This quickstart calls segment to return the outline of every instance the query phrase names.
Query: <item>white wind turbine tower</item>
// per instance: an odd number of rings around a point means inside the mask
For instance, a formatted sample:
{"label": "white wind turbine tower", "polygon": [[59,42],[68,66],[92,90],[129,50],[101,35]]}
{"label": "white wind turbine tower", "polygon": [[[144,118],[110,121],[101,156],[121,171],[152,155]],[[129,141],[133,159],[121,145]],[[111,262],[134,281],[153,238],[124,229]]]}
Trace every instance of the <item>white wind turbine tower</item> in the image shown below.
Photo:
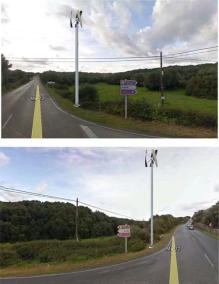
{"label": "white wind turbine tower", "polygon": [[78,29],[79,23],[82,29],[82,12],[81,10],[77,10],[74,17],[72,12],[71,10],[70,23],[70,27],[72,28],[74,22],[75,30],[75,106],[78,107],[80,106],[79,101],[79,79],[78,62],[78,46],[79,48],[78,39]]}

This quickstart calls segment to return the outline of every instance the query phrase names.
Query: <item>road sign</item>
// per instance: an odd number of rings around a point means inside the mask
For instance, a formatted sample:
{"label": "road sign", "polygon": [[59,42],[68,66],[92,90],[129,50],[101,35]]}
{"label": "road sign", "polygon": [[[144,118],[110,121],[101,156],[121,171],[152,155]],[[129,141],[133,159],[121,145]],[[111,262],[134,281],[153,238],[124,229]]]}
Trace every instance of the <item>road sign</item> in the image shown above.
{"label": "road sign", "polygon": [[136,86],[137,82],[134,80],[128,80],[124,79],[126,80],[120,80],[120,95],[125,97],[125,119],[127,119],[127,114],[128,96],[130,95],[134,95],[138,92],[136,90]]}
{"label": "road sign", "polygon": [[136,90],[136,86],[137,82],[134,80],[120,80],[120,95],[126,96],[131,95],[135,95],[137,93]]}
{"label": "road sign", "polygon": [[118,228],[118,234],[116,234],[120,237],[122,237],[126,238],[131,236],[130,227],[131,226],[124,224],[126,225],[119,225]]}
{"label": "road sign", "polygon": [[117,227],[118,231],[117,236],[120,237],[125,238],[125,253],[129,252],[128,251],[128,245],[127,238],[131,236],[130,227],[130,226],[126,224],[124,225],[120,225]]}

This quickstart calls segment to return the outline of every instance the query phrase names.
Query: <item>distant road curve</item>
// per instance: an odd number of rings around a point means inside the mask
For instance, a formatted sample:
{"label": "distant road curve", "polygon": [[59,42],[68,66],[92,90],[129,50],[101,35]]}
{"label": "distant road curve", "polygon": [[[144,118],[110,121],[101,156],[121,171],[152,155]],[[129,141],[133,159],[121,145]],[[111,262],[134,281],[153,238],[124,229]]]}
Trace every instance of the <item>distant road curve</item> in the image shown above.
{"label": "distant road curve", "polygon": [[[174,248],[169,246],[154,254],[118,264],[91,269],[66,273],[40,276],[26,277],[1,278],[1,284],[73,284],[141,284],[214,284],[218,284],[218,241],[211,238],[196,230],[192,231],[188,230],[184,225],[178,228],[174,234],[175,246],[174,252],[171,250]],[[170,264],[171,261],[174,254],[175,254],[177,263],[172,266]],[[177,275],[179,282],[173,280],[177,273]]]}
{"label": "distant road curve", "polygon": [[68,113],[59,107],[51,97],[41,83],[38,77],[34,77],[32,81],[7,94],[2,97],[2,137],[5,138],[80,138],[156,138],[156,137],[108,127],[102,126],[98,124],[81,119]]}

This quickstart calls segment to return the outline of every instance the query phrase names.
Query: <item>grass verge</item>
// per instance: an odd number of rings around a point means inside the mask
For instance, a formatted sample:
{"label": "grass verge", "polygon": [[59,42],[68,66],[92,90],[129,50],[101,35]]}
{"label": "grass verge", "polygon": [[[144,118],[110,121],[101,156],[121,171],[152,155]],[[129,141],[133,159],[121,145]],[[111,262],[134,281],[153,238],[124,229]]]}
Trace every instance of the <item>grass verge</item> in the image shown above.
{"label": "grass verge", "polygon": [[215,234],[214,232],[207,229],[203,229],[203,228],[196,227],[196,229],[209,236],[210,237],[215,238],[213,239],[219,240],[219,236],[216,232]]}
{"label": "grass verge", "polygon": [[82,260],[76,263],[69,262],[55,263],[27,263],[20,265],[16,265],[10,266],[6,268],[0,269],[0,277],[19,276],[41,275],[45,274],[60,273],[80,270],[81,269],[86,269],[93,268],[106,265],[110,265],[119,263],[134,259],[155,253],[155,252],[159,251],[167,245],[170,239],[176,228],[173,228],[170,232],[163,235],[160,241],[157,242],[152,249],[147,246],[144,250],[137,252],[133,252],[126,254],[125,253],[114,255],[102,257],[102,258],[86,260]]}
{"label": "grass verge", "polygon": [[[165,91],[166,102],[164,103],[169,107],[174,109],[178,109],[184,111],[193,111],[214,116],[218,115],[217,114],[217,100],[199,98],[193,97],[186,95],[186,89],[179,89],[181,90]],[[95,85],[98,91],[98,93],[102,102],[115,101],[121,101],[121,96],[119,95],[120,91],[120,85],[112,85],[104,83],[99,83]],[[147,99],[147,102],[152,105],[156,105],[160,103],[160,91],[151,91],[143,87],[137,87],[137,94],[134,96],[130,96],[129,101],[135,101],[143,98]]]}
{"label": "grass verge", "polygon": [[69,113],[77,116],[83,119],[97,123],[101,125],[115,128],[120,129],[136,132],[153,136],[164,137],[170,137],[178,138],[176,137],[187,138],[217,138],[217,130],[197,127],[190,127],[180,126],[173,123],[167,123],[156,121],[150,121],[144,122],[140,120],[129,118],[126,120],[123,118],[118,116],[112,115],[102,112],[98,112],[85,109],[81,108],[75,108],[69,100],[64,98],[60,96],[56,90],[48,87],[45,87],[48,92],[61,108],[65,110]]}

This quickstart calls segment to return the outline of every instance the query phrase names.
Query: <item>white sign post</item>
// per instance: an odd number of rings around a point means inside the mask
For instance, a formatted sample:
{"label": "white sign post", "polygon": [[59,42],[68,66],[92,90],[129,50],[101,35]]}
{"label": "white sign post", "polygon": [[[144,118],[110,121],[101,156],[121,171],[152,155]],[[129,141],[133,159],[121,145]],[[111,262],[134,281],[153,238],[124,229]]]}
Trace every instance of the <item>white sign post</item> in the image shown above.
{"label": "white sign post", "polygon": [[118,228],[118,232],[117,236],[120,237],[125,238],[125,253],[129,252],[128,251],[127,242],[127,238],[131,236],[130,227],[131,226],[126,224],[124,225],[120,225],[116,228]]}
{"label": "white sign post", "polygon": [[120,80],[120,95],[125,96],[125,119],[127,119],[127,112],[128,96],[130,95],[134,95],[138,92],[136,90],[136,86],[137,82],[134,80],[128,80],[124,79],[126,80]]}

